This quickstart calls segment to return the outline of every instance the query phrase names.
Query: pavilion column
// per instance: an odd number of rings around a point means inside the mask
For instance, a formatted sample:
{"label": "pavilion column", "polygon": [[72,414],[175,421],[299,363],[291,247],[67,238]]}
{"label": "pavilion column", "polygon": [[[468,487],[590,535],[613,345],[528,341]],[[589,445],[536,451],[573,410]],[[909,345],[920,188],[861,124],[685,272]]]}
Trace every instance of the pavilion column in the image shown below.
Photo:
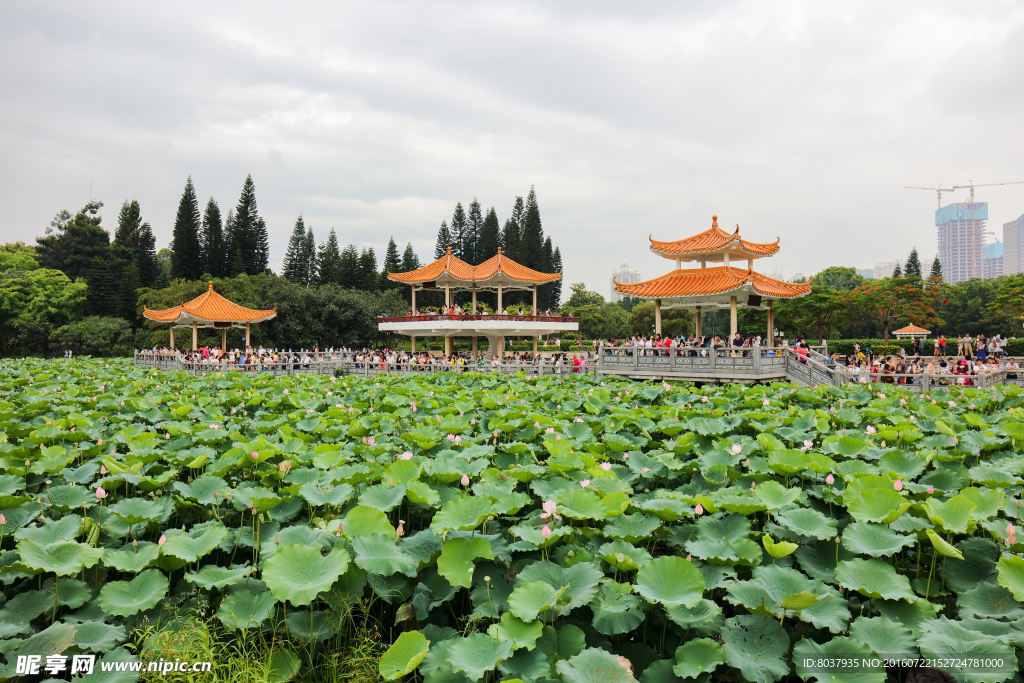
{"label": "pavilion column", "polygon": [[730,296],[730,340],[737,333],[737,296]]}
{"label": "pavilion column", "polygon": [[454,353],[454,337],[449,335],[444,337],[445,341],[445,355],[450,356]]}
{"label": "pavilion column", "polygon": [[411,285],[411,310],[414,311],[416,310],[416,292],[415,285]]}
{"label": "pavilion column", "polygon": [[450,285],[446,282],[445,289],[445,305],[451,308],[451,298]]}
{"label": "pavilion column", "polygon": [[774,315],[773,300],[769,299],[768,304],[768,337],[765,346],[774,346]]}
{"label": "pavilion column", "polygon": [[503,310],[502,297],[502,287],[499,283],[497,291],[497,313],[499,313]]}
{"label": "pavilion column", "polygon": [[535,284],[533,287],[533,310],[539,312],[537,311],[538,299],[538,286]]}
{"label": "pavilion column", "polygon": [[246,325],[245,342],[245,346],[247,350],[250,346],[251,323],[247,322]]}
{"label": "pavilion column", "polygon": [[416,347],[417,339],[415,335],[411,336],[411,352],[414,353],[416,352]]}
{"label": "pavilion column", "polygon": [[538,341],[539,337],[535,335],[533,338],[533,353],[534,357],[536,357],[538,353]]}
{"label": "pavilion column", "polygon": [[192,348],[194,352],[198,348],[197,327],[197,322],[193,319],[192,328]]}
{"label": "pavilion column", "polygon": [[170,327],[170,347],[173,351],[175,348],[174,325],[173,326],[173,322]]}
{"label": "pavilion column", "polygon": [[472,305],[471,312],[475,315],[477,312],[477,291],[474,283],[472,291]]}
{"label": "pavilion column", "polygon": [[226,344],[226,340],[227,328],[222,328],[222,347],[221,345],[222,351],[226,352],[227,351]]}
{"label": "pavilion column", "polygon": [[698,339],[699,344],[699,339],[702,335],[702,310],[701,306],[697,306],[696,309],[696,335],[695,335]]}
{"label": "pavilion column", "polygon": [[477,336],[473,335],[471,339],[471,348],[472,358],[476,359],[478,350],[477,345]]}
{"label": "pavilion column", "polygon": [[701,263],[701,268],[706,268],[707,262],[706,260],[702,260]]}
{"label": "pavilion column", "polygon": [[655,334],[660,335],[662,330],[662,318],[661,299],[656,299],[654,303],[655,303]]}

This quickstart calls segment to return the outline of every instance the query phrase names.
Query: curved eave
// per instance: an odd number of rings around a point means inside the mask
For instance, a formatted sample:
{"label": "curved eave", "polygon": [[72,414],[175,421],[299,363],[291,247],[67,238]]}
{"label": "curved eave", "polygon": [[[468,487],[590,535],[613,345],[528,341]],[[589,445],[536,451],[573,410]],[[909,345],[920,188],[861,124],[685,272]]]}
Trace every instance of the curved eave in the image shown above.
{"label": "curved eave", "polygon": [[504,256],[499,249],[499,253],[477,266],[473,266],[452,255],[449,250],[447,254],[434,262],[416,270],[405,273],[397,273],[387,272],[388,279],[393,281],[411,285],[422,284],[430,282],[460,282],[468,285],[493,286],[506,281],[532,285],[544,284],[561,279],[562,272],[551,274],[539,272],[522,265]]}
{"label": "curved eave", "polygon": [[740,260],[764,258],[772,256],[779,252],[778,238],[775,243],[752,243],[745,240],[739,239],[717,247],[711,247],[704,249],[685,249],[674,247],[675,243],[669,242],[660,242],[649,238],[651,242],[650,250],[654,253],[667,259],[688,261],[705,260],[722,260],[727,252],[731,258],[735,257]]}
{"label": "curved eave", "polygon": [[144,317],[159,323],[186,323],[190,324],[193,320],[201,324],[228,323],[239,324],[264,322],[276,318],[276,309],[268,311],[252,311],[258,315],[250,317],[239,316],[230,318],[214,317],[208,317],[186,311],[181,311],[172,317],[158,315],[167,311],[152,311],[144,308]]}
{"label": "curved eave", "polygon": [[660,277],[638,283],[626,284],[613,280],[617,292],[649,300],[659,299],[668,300],[690,301],[748,293],[769,299],[788,299],[805,295],[811,291],[811,283],[789,283],[773,279],[751,270],[743,270],[729,266],[709,268],[676,270]]}

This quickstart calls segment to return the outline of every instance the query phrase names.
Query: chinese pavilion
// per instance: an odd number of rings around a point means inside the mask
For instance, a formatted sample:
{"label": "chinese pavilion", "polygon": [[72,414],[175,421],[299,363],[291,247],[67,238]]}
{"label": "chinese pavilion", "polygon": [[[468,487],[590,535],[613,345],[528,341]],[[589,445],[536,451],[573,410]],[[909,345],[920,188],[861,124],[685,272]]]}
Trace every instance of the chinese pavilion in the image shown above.
{"label": "chinese pavilion", "polygon": [[247,348],[250,344],[251,324],[266,321],[276,317],[276,308],[269,310],[254,310],[236,304],[214,291],[212,280],[208,290],[198,297],[188,302],[172,308],[163,310],[151,310],[144,307],[144,317],[157,322],[170,323],[170,348],[175,349],[174,328],[192,328],[192,349],[198,348],[198,328],[213,328],[222,330],[222,349],[227,352],[227,330],[232,327],[245,330],[245,344]]}
{"label": "chinese pavilion", "polygon": [[[578,330],[578,319],[535,315],[502,315],[504,293],[511,291],[532,291],[533,309],[536,314],[538,286],[561,280],[562,273],[545,274],[526,267],[504,256],[499,248],[497,254],[479,265],[473,266],[453,255],[449,247],[447,254],[433,262],[416,270],[404,273],[388,273],[388,279],[410,286],[412,315],[379,319],[379,330],[410,336],[415,352],[417,336],[443,336],[445,340],[445,355],[451,355],[454,350],[454,336],[472,336],[472,352],[477,353],[477,336],[488,336],[491,351],[501,353],[506,336],[533,336],[533,351],[537,352],[537,337],[544,335]],[[454,295],[459,292],[471,292],[471,308],[463,315],[416,315],[416,294],[425,291],[444,291],[445,306],[451,308],[454,303]],[[497,293],[497,313],[493,315],[477,315],[477,294],[484,291]]]}
{"label": "chinese pavilion", "polygon": [[[738,224],[733,234],[718,227],[717,216],[713,216],[711,229],[677,241],[658,241],[649,236],[652,252],[675,262],[676,269],[658,278],[633,284],[614,283],[616,291],[643,299],[655,301],[655,333],[661,334],[662,310],[668,308],[688,308],[696,311],[696,336],[702,336],[701,323],[702,310],[709,307],[730,308],[730,338],[737,332],[737,311],[740,306],[768,311],[768,345],[774,341],[774,300],[795,298],[811,292],[811,283],[788,283],[765,276],[753,270],[753,260],[771,256],[779,251],[778,239],[772,243],[751,243],[740,236]],[[684,262],[700,262],[700,268],[681,268]]]}

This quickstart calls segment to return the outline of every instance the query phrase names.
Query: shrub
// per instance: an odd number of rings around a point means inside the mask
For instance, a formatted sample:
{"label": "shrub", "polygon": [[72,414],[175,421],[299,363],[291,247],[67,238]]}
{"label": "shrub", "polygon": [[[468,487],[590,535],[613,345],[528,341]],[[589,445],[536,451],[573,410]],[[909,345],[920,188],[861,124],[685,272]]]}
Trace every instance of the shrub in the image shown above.
{"label": "shrub", "polygon": [[60,327],[53,332],[50,338],[50,350],[58,354],[70,348],[76,356],[118,356],[125,357],[132,356],[141,335],[132,330],[128,322],[120,318],[92,316],[81,321]]}

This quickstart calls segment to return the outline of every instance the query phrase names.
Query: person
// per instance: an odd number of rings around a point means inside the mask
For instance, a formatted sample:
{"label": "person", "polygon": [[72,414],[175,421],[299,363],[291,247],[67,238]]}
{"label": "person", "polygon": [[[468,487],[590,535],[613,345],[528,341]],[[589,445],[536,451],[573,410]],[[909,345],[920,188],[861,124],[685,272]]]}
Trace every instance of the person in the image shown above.
{"label": "person", "polygon": [[964,335],[958,335],[957,340],[957,356],[964,356]]}
{"label": "person", "polygon": [[1006,377],[1008,379],[1018,379],[1017,371],[1020,369],[1018,364],[1014,358],[1010,357],[1004,367],[1005,371],[1007,372]]}
{"label": "person", "polygon": [[964,343],[963,356],[969,360],[973,358],[974,353],[972,343],[972,337],[968,334],[964,336]]}
{"label": "person", "polygon": [[739,332],[735,332],[731,341],[731,346],[733,347],[732,356],[737,356],[741,354],[737,350],[743,346],[743,340]]}
{"label": "person", "polygon": [[940,356],[940,341],[938,337],[936,337],[933,343],[934,347],[933,356]]}

